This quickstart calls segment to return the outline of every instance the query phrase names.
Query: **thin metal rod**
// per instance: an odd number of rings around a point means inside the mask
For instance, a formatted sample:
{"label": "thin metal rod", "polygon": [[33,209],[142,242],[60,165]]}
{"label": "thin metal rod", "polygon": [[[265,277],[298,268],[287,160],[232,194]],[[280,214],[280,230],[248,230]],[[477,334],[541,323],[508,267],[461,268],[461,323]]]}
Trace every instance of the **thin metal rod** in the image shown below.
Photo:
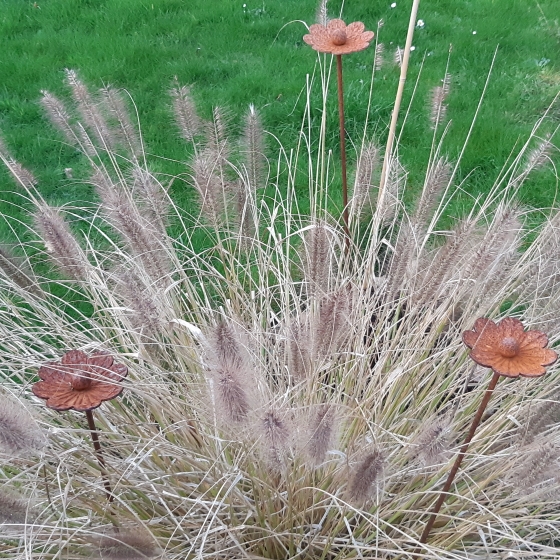
{"label": "thin metal rod", "polygon": [[428,521],[420,538],[420,543],[426,543],[430,532],[434,524],[441,507],[448,495],[449,490],[451,486],[478,426],[498,381],[500,376],[498,373],[495,372],[487,388],[482,401],[472,422],[471,427],[464,443],[463,444],[436,503],[433,508]]}
{"label": "thin metal rod", "polygon": [[336,55],[337,67],[338,100],[339,116],[340,142],[342,181],[343,209],[343,217],[344,229],[346,237],[346,247],[349,248],[350,241],[349,224],[348,197],[347,172],[347,168],[345,144],[345,124],[344,109],[343,86],[342,55]]}
{"label": "thin metal rod", "polygon": [[99,465],[104,484],[107,497],[109,502],[112,502],[114,498],[106,470],[106,464],[104,459],[99,441],[98,432],[94,420],[93,414],[91,410],[85,411],[91,435],[93,445]]}

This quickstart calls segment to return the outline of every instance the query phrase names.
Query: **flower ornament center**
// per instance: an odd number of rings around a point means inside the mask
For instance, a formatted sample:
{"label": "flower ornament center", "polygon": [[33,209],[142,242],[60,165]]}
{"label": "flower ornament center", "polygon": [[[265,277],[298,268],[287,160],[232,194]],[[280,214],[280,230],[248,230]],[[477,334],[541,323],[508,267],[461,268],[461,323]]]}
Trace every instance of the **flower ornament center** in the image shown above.
{"label": "flower ornament center", "polygon": [[90,373],[85,371],[80,371],[72,375],[71,385],[73,390],[78,391],[83,391],[89,389],[91,386],[92,381]]}
{"label": "flower ornament center", "polygon": [[337,46],[340,46],[346,44],[347,40],[347,35],[344,29],[334,29],[331,33],[331,39],[333,44]]}
{"label": "flower ornament center", "polygon": [[519,343],[515,338],[511,337],[504,337],[499,344],[499,351],[502,356],[507,358],[511,358],[517,356],[519,352],[520,347]]}

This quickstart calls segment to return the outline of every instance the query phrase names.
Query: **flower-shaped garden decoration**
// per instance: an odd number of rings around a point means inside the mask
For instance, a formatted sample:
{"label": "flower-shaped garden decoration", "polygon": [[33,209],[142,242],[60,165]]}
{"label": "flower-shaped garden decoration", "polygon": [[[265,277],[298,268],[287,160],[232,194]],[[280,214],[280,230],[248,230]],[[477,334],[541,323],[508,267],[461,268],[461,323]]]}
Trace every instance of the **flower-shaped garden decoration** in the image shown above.
{"label": "flower-shaped garden decoration", "polygon": [[120,395],[123,389],[119,382],[129,373],[127,367],[121,363],[115,362],[113,357],[109,354],[98,352],[88,355],[84,352],[79,350],[72,350],[65,353],[60,361],[49,362],[40,367],[38,374],[41,380],[34,384],[32,388],[33,393],[38,397],[46,400],[46,406],[57,411],[74,410],[84,412],[86,416],[94,448],[100,467],[108,500],[113,502],[113,496],[92,411],[103,403]]}
{"label": "flower-shaped garden decoration", "polygon": [[58,411],[73,409],[77,411],[89,411],[100,406],[103,401],[107,401],[119,396],[123,389],[119,382],[127,375],[127,367],[120,363],[116,363],[111,355],[102,353],[96,353],[89,355],[79,350],[72,350],[64,354],[60,361],[47,363],[39,369],[38,374],[41,380],[34,385],[32,389],[35,396],[45,399],[48,407]]}
{"label": "flower-shaped garden decoration", "polygon": [[357,52],[366,49],[369,45],[374,36],[374,32],[370,31],[365,31],[365,25],[361,22],[353,22],[347,26],[341,19],[333,19],[328,22],[327,27],[320,24],[314,24],[309,27],[309,34],[304,35],[303,40],[315,50],[322,53],[329,53],[335,55],[347,54]]}
{"label": "flower-shaped garden decoration", "polygon": [[544,374],[547,366],[553,365],[557,358],[557,352],[546,347],[548,343],[548,337],[540,331],[525,331],[522,324],[518,319],[507,317],[497,324],[487,318],[477,318],[473,330],[463,332],[463,341],[471,350],[470,355],[471,359],[480,365],[491,368],[497,374],[509,377],[537,377]]}
{"label": "flower-shaped garden decoration", "polygon": [[347,25],[341,19],[331,19],[326,26],[319,24],[314,24],[309,27],[309,33],[303,36],[303,41],[320,53],[329,53],[336,56],[339,117],[341,163],[343,210],[343,220],[346,239],[346,247],[349,248],[350,242],[348,203],[348,193],[345,142],[345,125],[343,96],[342,55],[361,51],[367,48],[374,36],[374,32],[365,30],[365,25],[361,22],[354,22]]}
{"label": "flower-shaped garden decoration", "polygon": [[539,331],[525,331],[521,321],[511,317],[507,317],[497,324],[487,318],[476,319],[473,330],[463,332],[462,339],[466,346],[471,350],[469,354],[472,360],[478,364],[493,369],[493,375],[487,388],[471,425],[470,429],[430,515],[419,542],[425,544],[441,507],[446,498],[460,466],[500,377],[540,377],[546,372],[546,366],[552,365],[557,359],[557,353],[553,350],[546,348],[548,341],[547,335]]}

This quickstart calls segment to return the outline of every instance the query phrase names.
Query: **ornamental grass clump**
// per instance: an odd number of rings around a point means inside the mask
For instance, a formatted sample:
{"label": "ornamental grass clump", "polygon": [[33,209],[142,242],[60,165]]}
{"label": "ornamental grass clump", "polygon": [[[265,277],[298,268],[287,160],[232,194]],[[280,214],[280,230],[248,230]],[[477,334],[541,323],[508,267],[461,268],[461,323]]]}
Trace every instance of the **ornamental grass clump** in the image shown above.
{"label": "ornamental grass clump", "polygon": [[[246,558],[426,558],[556,558],[560,540],[559,477],[552,475],[560,442],[560,429],[554,418],[532,431],[534,412],[556,397],[560,369],[551,361],[560,336],[557,280],[560,214],[552,209],[538,228],[530,227],[516,196],[533,172],[551,173],[533,153],[545,137],[553,144],[554,132],[543,119],[496,180],[487,198],[473,198],[467,211],[448,220],[454,202],[470,185],[457,182],[458,162],[444,156],[445,143],[435,143],[420,181],[410,186],[406,168],[406,145],[382,154],[378,139],[365,135],[352,158],[357,177],[348,210],[348,237],[343,219],[329,205],[334,164],[324,124],[305,120],[297,147],[264,155],[258,107],[250,108],[239,137],[227,125],[223,108],[213,110],[210,124],[196,114],[189,84],[174,83],[169,105],[170,133],[189,143],[193,155],[175,181],[177,188],[189,190],[199,203],[189,212],[175,203],[168,190],[169,178],[156,173],[159,161],[142,147],[141,130],[131,130],[119,89],[90,90],[74,71],[67,73],[69,92],[64,99],[43,93],[47,115],[83,157],[84,182],[95,187],[95,205],[55,208],[2,142],[0,151],[29,215],[28,232],[9,250],[26,264],[24,282],[7,261],[0,275],[0,369],[5,390],[32,404],[40,426],[49,426],[49,444],[37,458],[11,458],[2,469],[3,486],[33,502],[33,520],[0,541],[1,557],[46,560],[95,557]],[[498,384],[448,493],[442,490],[487,389],[463,344],[464,334],[474,361],[511,376]],[[96,408],[95,429],[104,438],[101,474],[76,411]],[[428,539],[422,539],[433,504],[441,494],[449,496]],[[308,81],[308,88],[328,92],[328,72],[317,72],[325,82]],[[523,485],[514,477],[529,471],[534,460],[539,471]],[[421,192],[406,205],[402,196],[414,185]],[[299,213],[302,193],[311,202],[308,214]],[[547,375],[537,380],[524,377],[548,368]],[[489,332],[499,347],[484,347]],[[426,115],[426,131],[435,123]]]}

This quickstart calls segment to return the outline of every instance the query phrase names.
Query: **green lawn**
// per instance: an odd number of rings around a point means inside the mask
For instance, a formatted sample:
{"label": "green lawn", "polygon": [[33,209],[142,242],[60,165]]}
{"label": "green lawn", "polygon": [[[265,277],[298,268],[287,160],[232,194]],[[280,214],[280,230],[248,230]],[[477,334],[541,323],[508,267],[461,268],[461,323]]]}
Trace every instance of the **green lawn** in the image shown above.
{"label": "green lawn", "polygon": [[[251,102],[261,110],[266,127],[288,146],[293,145],[302,119],[306,74],[313,72],[316,55],[301,39],[306,30],[302,22],[313,23],[317,6],[316,0],[247,0],[246,5],[240,0],[40,0],[36,3],[19,0],[0,0],[0,128],[13,153],[38,176],[45,198],[56,204],[91,198],[90,187],[64,178],[64,167],[79,168],[78,155],[60,142],[60,138],[43,119],[38,101],[42,88],[64,95],[63,68],[78,69],[87,83],[98,88],[107,82],[128,89],[137,106],[149,153],[179,161],[188,158],[188,148],[180,141],[172,123],[167,92],[175,75],[181,83],[191,84],[202,115],[208,117],[214,105],[226,106],[237,119]],[[453,47],[450,64],[452,82],[448,116],[454,121],[444,147],[452,159],[459,153],[478,101],[495,49],[499,48],[488,92],[469,146],[463,160],[460,179],[472,170],[465,187],[471,194],[487,190],[516,142],[527,136],[560,87],[560,6],[556,0],[423,0],[418,15],[426,24],[416,30],[405,100],[405,108],[424,57],[422,74],[399,152],[409,171],[412,192],[421,179],[431,140],[428,115],[430,91],[444,76],[450,43]],[[347,0],[343,13],[345,21],[361,20],[374,31],[380,18],[385,22],[378,38],[385,46],[385,66],[376,74],[371,133],[383,143],[400,72],[392,60],[395,47],[404,43],[411,1],[399,0],[393,9],[389,0]],[[347,128],[351,137],[359,139],[365,115],[373,54],[373,48],[345,58]],[[520,194],[524,203],[535,208],[550,206],[557,187],[551,173],[537,174]],[[8,203],[20,203],[6,172],[0,172],[0,195],[5,213],[18,214]],[[183,166],[159,159],[152,164],[166,173],[177,174],[184,170]],[[336,98],[332,82],[331,124],[332,146],[336,151]],[[560,116],[560,104],[556,105],[546,126],[552,131]],[[329,3],[330,17],[340,14],[340,0]],[[186,195],[182,186],[176,194],[180,199]],[[4,237],[11,235],[2,225]]]}

